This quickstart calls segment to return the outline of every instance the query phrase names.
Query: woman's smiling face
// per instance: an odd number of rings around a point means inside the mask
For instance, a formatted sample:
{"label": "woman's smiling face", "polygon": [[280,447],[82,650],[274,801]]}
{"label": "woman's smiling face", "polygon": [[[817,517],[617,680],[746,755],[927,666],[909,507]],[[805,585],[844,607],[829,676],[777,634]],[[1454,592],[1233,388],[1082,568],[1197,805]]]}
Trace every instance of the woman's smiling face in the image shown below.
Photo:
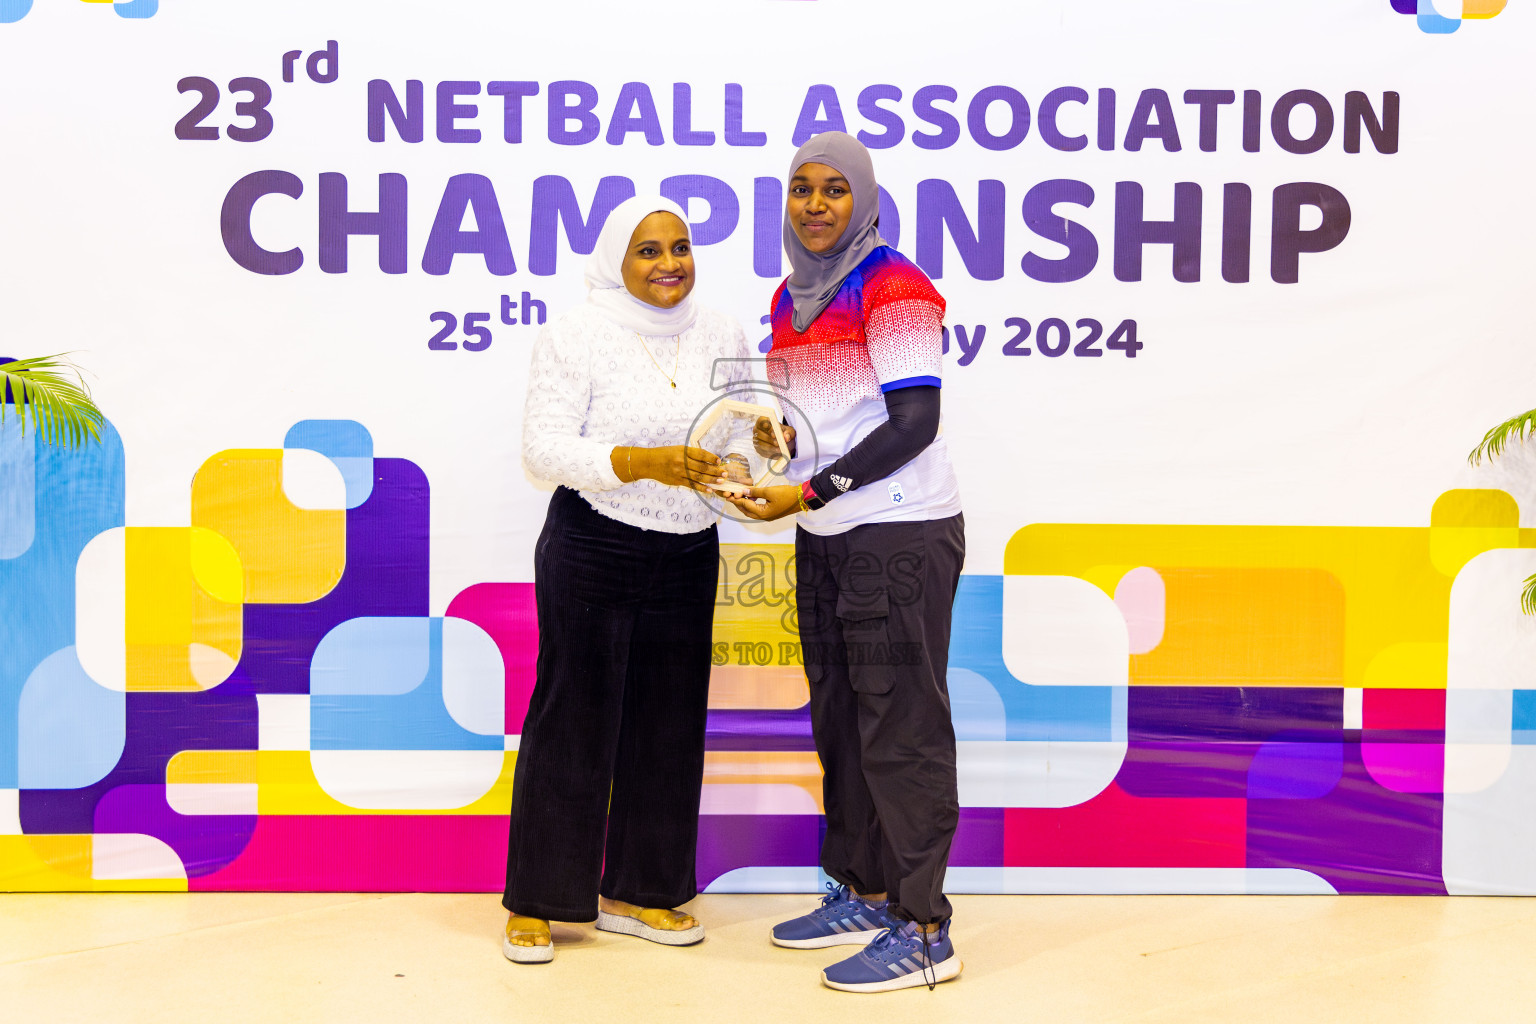
{"label": "woman's smiling face", "polygon": [[841,238],[853,216],[854,200],[851,185],[841,172],[825,164],[808,162],[797,169],[790,179],[786,204],[786,212],[795,233],[807,250],[819,254],[831,250]]}
{"label": "woman's smiling face", "polygon": [[658,211],[650,214],[637,226],[631,237],[621,269],[625,287],[634,296],[647,304],[661,308],[672,308],[685,299],[694,286],[694,262],[687,227],[678,217],[668,212]]}

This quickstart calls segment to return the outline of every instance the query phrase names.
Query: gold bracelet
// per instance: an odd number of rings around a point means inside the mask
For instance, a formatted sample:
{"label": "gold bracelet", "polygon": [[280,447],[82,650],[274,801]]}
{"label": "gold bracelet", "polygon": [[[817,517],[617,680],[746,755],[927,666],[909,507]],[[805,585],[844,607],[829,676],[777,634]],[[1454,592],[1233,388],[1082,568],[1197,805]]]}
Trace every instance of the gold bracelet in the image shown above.
{"label": "gold bracelet", "polygon": [[632,469],[632,456],[633,446],[626,446],[626,469],[630,474],[630,479],[624,482],[633,482],[635,478]]}
{"label": "gold bracelet", "polygon": [[802,492],[798,499],[798,511],[805,512],[813,511],[807,503]]}

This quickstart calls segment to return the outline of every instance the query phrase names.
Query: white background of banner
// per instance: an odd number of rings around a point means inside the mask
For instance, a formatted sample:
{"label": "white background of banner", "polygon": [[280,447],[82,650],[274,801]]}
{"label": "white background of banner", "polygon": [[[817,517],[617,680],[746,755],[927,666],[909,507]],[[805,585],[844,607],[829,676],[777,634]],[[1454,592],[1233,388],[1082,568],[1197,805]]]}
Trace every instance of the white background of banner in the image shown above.
{"label": "white background of banner", "polygon": [[[428,352],[431,311],[494,311],[501,293],[531,292],[555,314],[581,300],[580,258],[563,249],[554,278],[527,272],[530,182],[543,173],[569,177],[585,210],[600,175],[626,175],[648,190],[669,174],[704,173],[730,182],[742,203],[741,223],[728,241],[699,250],[699,298],[740,318],[754,342],[774,283],[751,273],[751,179],[784,174],[807,85],[836,85],[851,132],[873,127],[856,114],[857,92],[873,82],[899,85],[909,141],[874,155],[879,178],[903,211],[902,251],[913,253],[915,183],[945,177],[974,215],[978,179],[1007,183],[1007,266],[1001,281],[972,281],[950,246],[940,284],[953,323],[989,325],[989,339],[971,367],[946,366],[945,423],[965,496],[971,572],[999,573],[1007,537],[1031,521],[1425,525],[1433,499],[1451,486],[1504,486],[1524,499],[1522,459],[1475,472],[1462,459],[1488,425],[1536,403],[1527,295],[1533,259],[1531,13],[1525,4],[1444,37],[1424,34],[1382,0],[1222,3],[1197,0],[922,4],[854,0],[534,4],[281,2],[208,4],[166,0],[153,20],[126,22],[99,5],[42,0],[24,21],[0,27],[0,187],[0,353],[21,357],[74,349],[126,445],[128,525],[187,525],[191,476],[224,447],[276,447],[300,418],[356,418],[372,432],[376,455],[414,460],[432,482],[432,614],[475,581],[527,579],[548,488],[527,480],[518,461],[521,409],[533,328],[499,326],[486,352]],[[365,82],[423,79],[430,99],[438,80],[584,80],[597,86],[605,126],[622,82],[648,81],[670,137],[672,82],[692,84],[695,129],[722,131],[724,82],[744,85],[746,128],[769,133],[764,148],[549,144],[544,132],[545,91],[525,103],[525,142],[500,141],[500,100],[478,96],[480,144],[440,144],[366,141]],[[959,114],[978,88],[1007,84],[1037,103],[1059,85],[1118,91],[1120,138],[1141,89],[1162,88],[1173,98],[1184,150],[1054,152],[1032,131],[1015,150],[989,153],[968,138],[937,152],[912,147],[911,91],[936,82],[957,89]],[[379,273],[372,239],[353,239],[349,274],[323,274],[316,265],[316,178],[326,170],[348,175],[355,209],[376,209],[376,175],[404,173],[410,184],[409,273]],[[1266,129],[1261,153],[1242,152],[1235,105],[1223,109],[1217,152],[1200,152],[1185,89],[1260,89],[1268,106],[1291,88],[1321,91],[1340,114],[1331,143],[1313,156],[1282,153]],[[1117,282],[1111,268],[1115,181],[1141,182],[1150,220],[1170,216],[1174,181],[1197,181],[1206,192],[1201,282],[1173,282],[1167,246],[1147,246],[1142,282]],[[477,256],[459,256],[445,278],[421,272],[421,254],[446,178],[464,172],[493,179],[520,270],[498,279]],[[1075,284],[1037,284],[1018,270],[1023,253],[1062,254],[1026,228],[1018,209],[1028,187],[1051,177],[1088,181],[1099,199],[1072,214],[1099,238],[1098,266]],[[1332,252],[1302,256],[1299,285],[1268,280],[1269,191],[1291,180],[1329,183],[1350,200],[1350,235]],[[177,141],[171,128],[193,103],[175,84],[185,76],[265,78],[277,129],[261,143]],[[219,239],[219,204],[238,177],[271,167],[303,178],[304,197],[263,199],[253,230],[269,249],[305,248],[305,266],[287,277],[260,277],[234,264]],[[1001,358],[1006,317],[1137,319],[1145,348],[1136,359]],[[1400,153],[1342,152],[1342,98],[1347,91],[1402,94]],[[1246,182],[1254,191],[1252,283],[1226,284],[1219,273],[1221,183]],[[338,39],[341,77],[334,85],[280,82],[281,53],[321,48]],[[1092,134],[1092,108],[1075,107],[1063,125]],[[209,124],[231,121],[227,95]]]}

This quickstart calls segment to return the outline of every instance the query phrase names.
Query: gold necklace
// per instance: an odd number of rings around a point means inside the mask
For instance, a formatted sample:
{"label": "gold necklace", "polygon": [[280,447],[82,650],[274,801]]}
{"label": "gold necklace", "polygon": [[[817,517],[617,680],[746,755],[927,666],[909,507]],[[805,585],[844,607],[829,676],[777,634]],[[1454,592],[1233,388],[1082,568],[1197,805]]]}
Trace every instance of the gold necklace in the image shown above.
{"label": "gold necklace", "polygon": [[677,341],[677,349],[675,355],[673,372],[670,376],[661,368],[645,341],[644,336],[636,332],[637,338],[641,341],[642,347],[654,365],[669,381],[671,388],[676,389],[677,386],[675,380],[679,363],[681,347],[681,341],[680,336],[674,336]]}

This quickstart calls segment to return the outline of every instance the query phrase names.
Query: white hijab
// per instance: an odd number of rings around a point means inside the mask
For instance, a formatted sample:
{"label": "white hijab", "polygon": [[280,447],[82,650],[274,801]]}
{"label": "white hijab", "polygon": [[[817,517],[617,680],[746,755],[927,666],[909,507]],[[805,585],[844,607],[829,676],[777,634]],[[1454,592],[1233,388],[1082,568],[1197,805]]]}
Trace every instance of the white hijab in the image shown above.
{"label": "white hijab", "polygon": [[691,294],[672,308],[657,307],[638,299],[624,286],[622,268],[634,230],[653,212],[667,212],[676,216],[687,227],[687,214],[674,203],[658,195],[632,197],[618,205],[607,217],[585,269],[585,277],[589,290],[587,301],[598,308],[605,317],[622,327],[650,337],[666,337],[680,334],[693,324],[698,314]]}

